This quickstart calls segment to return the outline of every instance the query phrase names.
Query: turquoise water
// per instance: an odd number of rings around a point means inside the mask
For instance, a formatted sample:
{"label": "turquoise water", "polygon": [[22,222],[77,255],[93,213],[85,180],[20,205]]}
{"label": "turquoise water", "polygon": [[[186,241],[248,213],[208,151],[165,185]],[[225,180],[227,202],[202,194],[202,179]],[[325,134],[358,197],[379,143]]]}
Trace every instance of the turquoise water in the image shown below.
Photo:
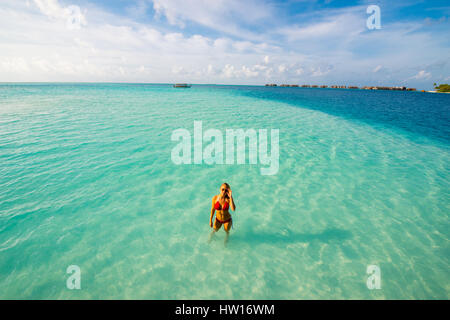
{"label": "turquoise water", "polygon": [[[448,299],[450,290],[449,272],[450,154],[449,123],[450,95],[439,94],[320,89],[213,86],[194,86],[190,89],[174,89],[167,85],[99,84],[2,84],[0,93],[0,299],[377,299]],[[176,165],[171,161],[172,131],[183,127],[193,132],[193,120],[202,120],[204,128],[280,129],[279,171],[275,176],[260,175],[260,165]],[[223,228],[208,245],[210,201],[224,180],[231,185],[237,208],[233,215],[234,226],[227,248],[223,244]],[[70,264],[81,267],[81,290],[66,289],[66,269]],[[381,290],[369,290],[366,285],[368,265],[378,265],[381,271]]]}

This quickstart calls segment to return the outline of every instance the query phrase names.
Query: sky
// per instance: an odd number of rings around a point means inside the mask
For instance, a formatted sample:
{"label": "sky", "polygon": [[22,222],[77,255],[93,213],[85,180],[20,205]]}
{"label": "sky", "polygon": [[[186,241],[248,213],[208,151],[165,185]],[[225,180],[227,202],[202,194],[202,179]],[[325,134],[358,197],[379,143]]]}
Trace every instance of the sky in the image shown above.
{"label": "sky", "polygon": [[[446,1],[429,1],[407,0],[391,1],[288,0],[284,1],[266,0],[27,0],[0,0],[0,82],[115,82],[241,84],[261,85],[268,83],[347,85],[370,85],[405,86],[428,90],[433,89],[433,83],[450,83],[450,3]],[[379,7],[379,28],[368,28],[367,20],[373,21],[373,11],[366,12],[371,4]]]}

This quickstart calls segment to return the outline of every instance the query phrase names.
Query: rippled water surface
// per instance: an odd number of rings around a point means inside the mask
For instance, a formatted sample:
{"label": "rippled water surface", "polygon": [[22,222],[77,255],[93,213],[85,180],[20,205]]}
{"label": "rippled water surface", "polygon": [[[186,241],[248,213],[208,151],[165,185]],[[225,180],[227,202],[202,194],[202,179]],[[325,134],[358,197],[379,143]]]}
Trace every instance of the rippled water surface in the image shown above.
{"label": "rippled water surface", "polygon": [[[448,299],[450,290],[449,272],[450,154],[450,95],[407,92],[379,92],[358,90],[211,86],[194,86],[189,89],[175,89],[166,85],[111,84],[2,84],[0,91],[0,298],[5,299],[306,299]],[[271,176],[260,175],[261,165],[176,165],[171,161],[172,131],[183,127],[193,133],[194,120],[201,120],[204,129],[279,129],[279,172]],[[222,229],[208,245],[211,200],[224,180],[231,185],[237,208],[233,215],[234,226],[227,248],[223,244],[225,234]],[[81,267],[81,290],[66,289],[66,269],[70,264]],[[369,290],[366,285],[368,265],[379,265],[381,272],[381,290]]]}

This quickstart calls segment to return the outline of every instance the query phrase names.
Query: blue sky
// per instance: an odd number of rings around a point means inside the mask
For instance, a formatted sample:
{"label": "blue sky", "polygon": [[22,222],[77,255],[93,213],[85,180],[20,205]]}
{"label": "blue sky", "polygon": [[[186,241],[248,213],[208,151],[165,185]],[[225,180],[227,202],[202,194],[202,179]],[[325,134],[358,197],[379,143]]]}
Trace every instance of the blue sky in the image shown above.
{"label": "blue sky", "polygon": [[[0,9],[0,81],[55,81],[176,82],[242,84],[289,83],[363,85],[398,85],[430,90],[433,83],[450,83],[450,4],[446,1],[341,1],[335,0],[313,1],[300,0],[282,1],[256,0],[138,0],[133,1],[117,0],[1,0]],[[365,24],[369,16],[365,11],[370,4],[380,6],[381,29],[369,30]]]}

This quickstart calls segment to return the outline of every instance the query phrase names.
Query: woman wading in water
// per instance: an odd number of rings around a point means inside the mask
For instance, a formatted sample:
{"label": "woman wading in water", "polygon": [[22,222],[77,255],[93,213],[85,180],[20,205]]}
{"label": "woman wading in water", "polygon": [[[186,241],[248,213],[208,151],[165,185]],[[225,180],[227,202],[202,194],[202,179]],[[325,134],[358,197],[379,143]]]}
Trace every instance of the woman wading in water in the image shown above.
{"label": "woman wading in water", "polygon": [[[214,234],[216,232],[224,225],[224,229],[226,233],[224,244],[226,245],[228,241],[229,234],[232,224],[232,218],[229,209],[235,211],[236,207],[232,196],[232,192],[230,187],[227,183],[223,183],[220,188],[220,193],[212,198],[212,204],[210,218],[210,225],[213,229],[209,237],[209,242],[211,241]],[[213,224],[213,216],[216,211],[216,217]]]}

